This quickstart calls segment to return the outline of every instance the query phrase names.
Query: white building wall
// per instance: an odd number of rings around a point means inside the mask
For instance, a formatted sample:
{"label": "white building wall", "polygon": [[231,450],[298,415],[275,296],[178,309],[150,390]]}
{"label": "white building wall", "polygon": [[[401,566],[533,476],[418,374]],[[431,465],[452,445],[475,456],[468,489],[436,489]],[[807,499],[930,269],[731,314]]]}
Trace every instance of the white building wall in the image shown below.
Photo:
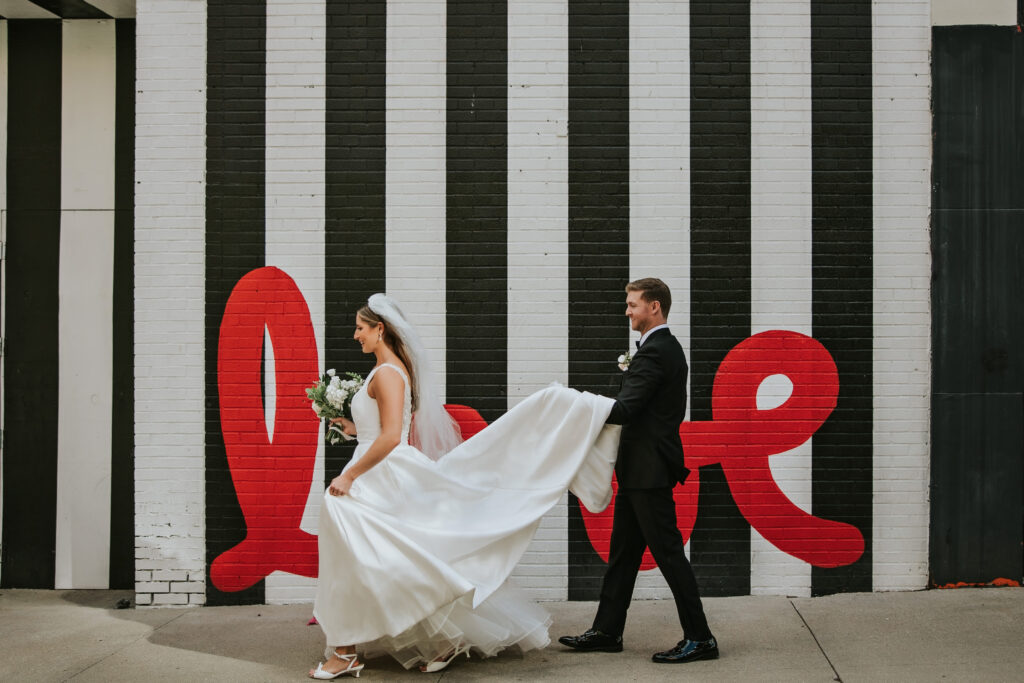
{"label": "white building wall", "polygon": [[873,76],[874,176],[874,434],[873,589],[878,590],[922,589],[927,585],[929,529],[931,350],[931,250],[929,229],[931,164],[930,53],[929,3],[925,0],[908,0],[898,3],[875,3],[873,22],[874,56]]}
{"label": "white building wall", "polygon": [[146,0],[138,2],[137,47],[135,264],[135,462],[136,588],[138,604],[171,605],[202,604],[205,600],[205,435],[204,378],[205,227],[206,3],[193,0]]}
{"label": "white building wall", "polygon": [[[136,167],[136,586],[140,605],[203,603],[205,582],[204,277],[206,6],[199,0],[139,0]],[[926,579],[928,523],[929,264],[928,229],[930,146],[928,49],[931,5],[925,0],[875,3],[874,107],[875,143],[875,432],[874,586],[881,590],[922,588]],[[547,383],[567,377],[567,32],[566,4],[513,0],[509,5],[509,292],[508,373],[510,406]],[[423,334],[438,370],[445,366],[445,4],[440,0],[394,0],[388,4],[387,127],[387,283]],[[752,5],[752,328],[809,331],[810,86],[808,2],[757,0]],[[630,276],[658,274],[674,289],[673,330],[688,350],[689,288],[689,119],[688,6],[684,3],[633,0],[630,7],[630,159],[631,200]],[[322,356],[324,295],[322,274],[324,53],[322,0],[270,0],[267,27],[267,261],[295,277],[310,307]],[[545,521],[514,577],[538,599],[564,599],[568,583],[566,506],[559,506]],[[752,591],[807,595],[811,570],[755,536],[752,540]],[[773,459],[773,470],[784,491],[806,510],[810,502],[809,444]],[[266,583],[269,602],[311,599],[312,581],[278,574]],[[641,577],[636,597],[669,596],[655,570]],[[303,528],[315,532],[315,503],[310,502]],[[319,471],[311,484],[311,502],[319,494]]]}
{"label": "white building wall", "polygon": [[[811,94],[811,27],[810,4],[802,0],[752,0],[751,13],[751,334],[781,328],[812,336],[812,249],[811,210],[812,199]],[[758,594],[811,595],[811,566],[775,548],[756,529],[751,528],[751,593]],[[781,490],[800,508],[811,513],[812,477],[811,464],[812,444],[810,440],[792,450],[769,457],[770,469]],[[789,395],[785,383],[775,392],[773,405],[781,404]],[[767,399],[772,387],[764,384],[759,396]]]}
{"label": "white building wall", "polygon": [[[508,6],[508,273],[508,408],[554,381],[568,382],[568,103],[568,54],[563,47],[568,41],[567,3],[544,0],[512,0]],[[567,495],[542,521],[535,537],[513,574],[513,581],[538,599],[563,600],[568,596],[568,499]]]}
{"label": "white building wall", "polygon": [[[291,276],[305,297],[316,336],[318,355],[323,366],[325,305],[324,280],[325,175],[326,9],[324,0],[296,2],[269,0],[267,4],[266,141],[266,198],[265,253],[267,266],[276,266]],[[266,578],[265,598],[268,603],[311,601],[315,594],[316,580],[278,571]],[[302,526],[306,532],[316,534],[324,480],[323,461],[324,444],[321,439]],[[268,333],[265,379],[266,424],[272,429],[275,391],[272,347]]]}

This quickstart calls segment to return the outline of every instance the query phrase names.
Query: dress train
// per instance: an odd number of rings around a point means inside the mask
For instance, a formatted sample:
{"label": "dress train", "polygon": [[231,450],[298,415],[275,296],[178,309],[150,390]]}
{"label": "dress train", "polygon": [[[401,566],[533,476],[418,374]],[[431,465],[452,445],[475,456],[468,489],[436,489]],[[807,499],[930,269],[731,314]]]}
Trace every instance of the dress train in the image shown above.
{"label": "dress train", "polygon": [[[407,383],[402,443],[354,482],[349,495],[337,497],[325,492],[320,519],[320,569],[314,613],[330,645],[357,645],[366,658],[388,653],[407,668],[443,655],[456,646],[469,644],[476,653],[487,657],[514,645],[523,651],[547,645],[550,616],[506,581],[532,538],[543,515],[555,506],[568,487],[590,511],[603,510],[611,500],[611,480],[620,428],[604,424],[613,400],[555,385],[534,394],[436,463],[407,443],[411,402]],[[351,462],[355,463],[381,431],[377,404],[366,392],[372,372],[351,404],[360,442]]]}

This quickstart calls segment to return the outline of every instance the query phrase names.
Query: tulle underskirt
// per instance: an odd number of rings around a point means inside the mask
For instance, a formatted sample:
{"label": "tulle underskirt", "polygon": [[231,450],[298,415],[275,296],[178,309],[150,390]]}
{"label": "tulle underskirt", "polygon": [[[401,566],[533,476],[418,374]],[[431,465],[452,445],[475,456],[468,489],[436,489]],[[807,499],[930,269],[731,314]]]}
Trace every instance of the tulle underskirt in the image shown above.
{"label": "tulle underskirt", "polygon": [[550,615],[526,596],[506,582],[474,610],[471,605],[471,596],[466,596],[446,605],[410,628],[396,636],[386,636],[358,646],[358,650],[365,659],[389,655],[407,669],[443,656],[462,644],[470,644],[472,653],[481,657],[490,657],[510,647],[522,652],[546,647],[549,643]]}

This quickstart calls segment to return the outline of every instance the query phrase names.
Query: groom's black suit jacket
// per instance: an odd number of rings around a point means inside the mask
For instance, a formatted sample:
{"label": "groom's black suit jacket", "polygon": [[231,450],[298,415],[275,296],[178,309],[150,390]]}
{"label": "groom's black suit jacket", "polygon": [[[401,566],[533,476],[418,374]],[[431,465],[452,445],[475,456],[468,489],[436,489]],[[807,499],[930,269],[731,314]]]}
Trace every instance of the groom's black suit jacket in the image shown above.
{"label": "groom's black suit jacket", "polygon": [[671,487],[686,480],[689,470],[685,467],[679,428],[685,412],[688,368],[683,350],[676,338],[665,328],[652,333],[634,355],[622,379],[622,384],[607,422],[623,425],[615,469],[619,487],[637,489]]}

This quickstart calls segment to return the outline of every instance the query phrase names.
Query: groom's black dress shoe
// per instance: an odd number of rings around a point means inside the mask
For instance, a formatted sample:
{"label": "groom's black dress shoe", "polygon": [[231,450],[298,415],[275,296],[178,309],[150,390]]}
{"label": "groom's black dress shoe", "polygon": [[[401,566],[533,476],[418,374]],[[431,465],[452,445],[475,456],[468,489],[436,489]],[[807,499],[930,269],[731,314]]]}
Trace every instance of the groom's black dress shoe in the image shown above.
{"label": "groom's black dress shoe", "polygon": [[620,652],[623,650],[622,639],[620,636],[612,636],[596,630],[591,629],[578,636],[563,636],[559,638],[559,643],[577,650],[587,652],[595,651],[606,652]]}
{"label": "groom's black dress shoe", "polygon": [[720,656],[716,639],[712,637],[706,640],[700,641],[684,640],[679,642],[676,647],[666,651],[655,653],[652,657],[652,661],[660,663],[678,663],[709,659],[716,659]]}

